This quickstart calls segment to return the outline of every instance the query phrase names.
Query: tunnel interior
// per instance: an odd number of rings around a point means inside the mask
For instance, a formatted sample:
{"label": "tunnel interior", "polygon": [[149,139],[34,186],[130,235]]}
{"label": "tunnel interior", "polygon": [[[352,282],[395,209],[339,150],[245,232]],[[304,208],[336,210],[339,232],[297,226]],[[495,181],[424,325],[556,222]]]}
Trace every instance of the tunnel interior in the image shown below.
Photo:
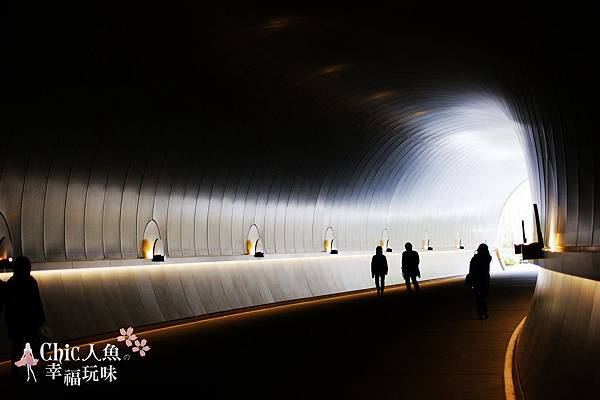
{"label": "tunnel interior", "polygon": [[[25,70],[34,69],[14,95],[22,102],[27,102],[37,118],[18,118],[11,127],[22,132],[9,148],[32,142],[27,159],[6,151],[3,156],[11,170],[4,173],[3,207],[15,232],[15,249],[38,262],[64,260],[130,259],[140,257],[147,222],[154,219],[169,257],[245,255],[248,228],[256,224],[267,254],[310,253],[322,250],[323,232],[330,226],[335,232],[335,245],[344,251],[372,251],[385,228],[392,242],[429,243],[437,249],[455,248],[458,240],[469,249],[483,242],[496,244],[500,211],[509,194],[528,177],[537,191],[537,150],[527,141],[534,126],[522,114],[521,105],[509,96],[512,70],[489,68],[493,59],[424,34],[402,36],[366,24],[360,34],[351,34],[355,23],[316,15],[292,15],[258,16],[248,21],[228,21],[224,16],[207,28],[212,35],[192,24],[173,27],[160,41],[145,29],[142,15],[136,22],[142,25],[115,42],[104,35],[85,37],[97,53],[61,54],[68,44],[55,44],[55,63],[36,70],[34,65],[21,65]],[[31,99],[28,95],[34,88],[48,96]],[[48,98],[56,99],[54,109],[45,108]],[[60,82],[60,90],[51,89],[49,82]],[[23,190],[10,190],[17,183]]]}
{"label": "tunnel interior", "polygon": [[[589,328],[596,319],[600,214],[599,166],[595,114],[597,83],[593,17],[577,10],[495,7],[478,10],[449,4],[436,9],[423,4],[376,9],[327,7],[227,8],[184,2],[158,8],[151,6],[44,5],[33,14],[10,2],[0,24],[9,39],[1,44],[9,62],[2,65],[2,145],[0,149],[0,257],[25,255],[33,261],[33,270],[72,268],[72,272],[42,271],[50,289],[96,274],[107,283],[130,276],[152,286],[138,267],[156,255],[156,243],[169,259],[201,258],[217,260],[203,271],[173,267],[169,290],[149,290],[157,304],[145,305],[149,316],[139,317],[141,325],[275,302],[365,288],[359,277],[336,280],[329,272],[358,271],[359,261],[380,243],[400,250],[408,240],[420,249],[449,250],[461,245],[470,253],[481,242],[499,246],[504,206],[520,187],[539,208],[542,232],[548,246],[538,264],[543,267],[518,353],[524,364],[523,387],[529,398],[564,395],[574,388],[564,385],[552,392],[542,384],[545,378],[563,373],[585,386],[585,378],[599,374],[588,354],[599,353],[595,333]],[[126,308],[96,324],[60,328],[86,334],[105,332],[130,317]],[[291,287],[264,284],[258,297],[226,273],[293,283]],[[563,350],[581,358],[588,372],[581,375],[549,366],[549,359],[564,359]],[[168,292],[178,285],[211,297],[211,301],[175,301]],[[291,256],[309,278],[264,267],[287,264],[269,256]],[[260,249],[269,265],[245,258],[249,267],[240,273],[231,257],[256,254]],[[433,263],[431,277],[458,274]],[[221,279],[219,293],[207,280],[212,272]],[[89,262],[89,274],[75,272],[76,262]],[[539,349],[538,342],[551,347],[560,341],[562,348]],[[322,264],[310,259],[312,253],[323,256]],[[126,266],[130,268],[99,271],[108,266]],[[108,313],[102,305],[95,312]]]}

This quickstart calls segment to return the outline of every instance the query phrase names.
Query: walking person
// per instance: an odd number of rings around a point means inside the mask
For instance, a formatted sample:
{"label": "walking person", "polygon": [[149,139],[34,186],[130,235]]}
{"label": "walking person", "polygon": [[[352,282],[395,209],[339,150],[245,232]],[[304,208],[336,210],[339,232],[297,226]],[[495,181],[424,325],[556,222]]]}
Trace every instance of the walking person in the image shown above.
{"label": "walking person", "polygon": [[487,245],[482,243],[478,247],[477,251],[470,261],[469,272],[466,279],[467,284],[472,288],[475,297],[476,309],[480,319],[487,319],[488,315],[486,299],[489,293],[490,277],[490,263],[492,258]]}
{"label": "walking person", "polygon": [[408,294],[412,294],[411,279],[414,286],[416,294],[419,295],[419,285],[416,277],[421,277],[419,266],[420,261],[418,252],[414,251],[411,243],[407,242],[405,245],[405,250],[402,254],[402,272],[405,282]]}
{"label": "walking person", "polygon": [[383,254],[383,250],[381,246],[376,246],[376,254],[372,258],[371,266],[372,278],[374,278],[378,296],[383,296],[385,283],[385,276],[388,272],[388,265],[386,256]]}

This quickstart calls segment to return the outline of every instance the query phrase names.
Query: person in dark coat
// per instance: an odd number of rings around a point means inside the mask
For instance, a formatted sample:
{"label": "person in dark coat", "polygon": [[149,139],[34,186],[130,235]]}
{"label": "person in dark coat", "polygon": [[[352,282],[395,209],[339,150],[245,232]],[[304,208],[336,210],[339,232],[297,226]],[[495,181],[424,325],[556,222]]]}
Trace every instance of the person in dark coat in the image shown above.
{"label": "person in dark coat", "polygon": [[403,252],[402,257],[402,272],[405,282],[408,293],[412,293],[411,284],[411,279],[415,289],[416,294],[420,293],[419,292],[419,285],[416,277],[421,277],[419,266],[420,261],[418,252],[412,250],[412,245],[409,241],[405,245],[406,251]]}
{"label": "person in dark coat", "polygon": [[13,377],[17,380],[20,380],[18,370],[14,363],[20,359],[26,343],[35,343],[38,337],[40,328],[45,322],[45,317],[38,286],[35,278],[30,275],[31,269],[31,263],[27,257],[19,256],[13,262],[13,275],[6,283],[4,289],[5,313],[5,321],[9,337],[12,342],[11,363]]}
{"label": "person in dark coat", "polygon": [[489,293],[490,277],[490,263],[492,259],[487,245],[482,243],[478,247],[477,251],[470,261],[469,272],[467,276],[467,283],[472,289],[475,297],[476,307],[480,319],[488,319],[488,314],[486,300],[485,300]]}
{"label": "person in dark coat", "polygon": [[383,250],[381,246],[376,246],[376,254],[372,258],[371,266],[372,278],[374,278],[377,290],[377,295],[383,295],[385,282],[385,276],[388,272],[388,266],[386,257],[383,253]]}

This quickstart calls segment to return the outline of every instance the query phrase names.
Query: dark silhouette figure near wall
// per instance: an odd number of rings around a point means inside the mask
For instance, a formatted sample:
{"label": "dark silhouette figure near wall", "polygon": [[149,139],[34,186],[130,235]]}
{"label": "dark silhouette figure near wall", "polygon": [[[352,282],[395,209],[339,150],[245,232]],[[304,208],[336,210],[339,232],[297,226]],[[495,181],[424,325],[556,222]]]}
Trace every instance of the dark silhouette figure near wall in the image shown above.
{"label": "dark silhouette figure near wall", "polygon": [[466,278],[467,285],[472,288],[475,297],[476,307],[480,319],[488,319],[487,305],[485,300],[489,293],[490,277],[490,268],[491,256],[487,245],[482,243],[478,247],[477,251],[470,261],[469,272]]}
{"label": "dark silhouette figure near wall", "polygon": [[37,281],[30,275],[31,269],[31,265],[30,261],[27,257],[19,256],[13,262],[13,275],[3,286],[3,299],[5,307],[5,320],[9,337],[12,342],[11,361],[11,367],[13,378],[20,382],[18,369],[13,363],[20,359],[26,343],[36,344],[39,336],[39,330],[45,322],[45,318]]}
{"label": "dark silhouette figure near wall", "polygon": [[419,285],[416,277],[421,277],[419,266],[420,261],[418,252],[412,250],[412,245],[409,241],[405,245],[406,251],[403,252],[402,257],[402,265],[401,267],[407,290],[408,293],[412,293],[411,284],[411,279],[415,289],[416,294],[420,293],[419,292]]}
{"label": "dark silhouette figure near wall", "polygon": [[388,272],[388,266],[387,259],[385,255],[383,255],[383,250],[381,246],[376,246],[376,254],[372,258],[371,266],[372,278],[374,278],[377,290],[377,294],[382,296],[384,292],[385,280],[385,276]]}

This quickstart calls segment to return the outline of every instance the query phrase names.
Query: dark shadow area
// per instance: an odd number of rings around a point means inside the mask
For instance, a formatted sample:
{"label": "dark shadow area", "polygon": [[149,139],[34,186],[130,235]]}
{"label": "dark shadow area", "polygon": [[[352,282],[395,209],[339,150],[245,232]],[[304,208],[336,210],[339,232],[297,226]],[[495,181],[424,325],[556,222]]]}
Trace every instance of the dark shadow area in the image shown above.
{"label": "dark shadow area", "polygon": [[[506,345],[514,328],[526,314],[535,284],[535,275],[531,273],[504,273],[493,276],[489,297],[490,319],[483,321],[476,319],[472,296],[460,278],[422,284],[420,298],[407,296],[404,288],[389,288],[383,298],[373,292],[245,315],[233,316],[143,335],[151,348],[145,358],[136,357],[118,363],[118,380],[109,384],[83,384],[82,388],[68,388],[72,392],[93,391],[152,393],[157,386],[190,387],[199,398],[229,398],[240,394],[246,397],[278,396],[284,398],[474,398],[503,399],[503,368]],[[35,389],[66,390],[61,381],[39,386]],[[2,382],[8,378],[8,370],[4,365],[0,370]]]}
{"label": "dark shadow area", "polygon": [[[11,360],[14,362],[26,357],[23,351],[27,344],[28,349],[37,348],[41,345],[39,331],[46,321],[38,287],[36,280],[31,275],[31,263],[26,257],[18,256],[12,264],[14,274],[6,283],[2,282],[0,289],[0,303],[5,309],[4,313],[8,334],[11,341]],[[11,364],[11,373],[14,380],[19,383],[23,378],[18,371],[18,366]],[[32,357],[40,357],[34,350]]]}

